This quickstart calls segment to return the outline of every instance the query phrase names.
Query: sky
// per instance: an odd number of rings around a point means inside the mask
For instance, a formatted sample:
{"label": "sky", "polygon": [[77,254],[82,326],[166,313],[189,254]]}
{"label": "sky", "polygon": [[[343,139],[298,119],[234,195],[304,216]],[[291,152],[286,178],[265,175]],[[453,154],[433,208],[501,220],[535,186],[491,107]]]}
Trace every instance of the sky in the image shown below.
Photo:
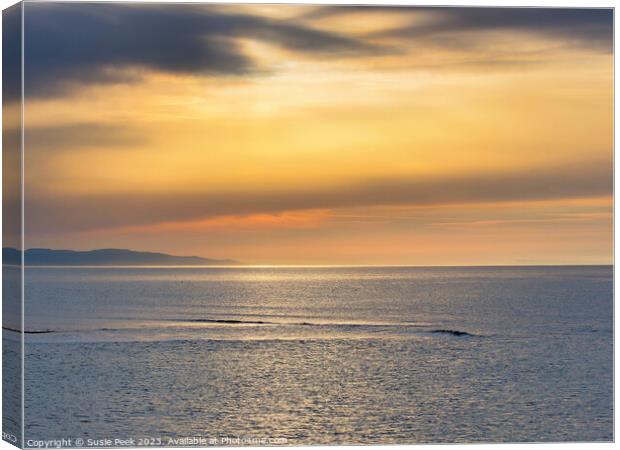
{"label": "sky", "polygon": [[[25,247],[76,249],[119,248],[233,259],[250,264],[485,265],[502,264],[606,264],[612,261],[613,120],[612,11],[603,9],[350,7],[301,5],[253,5],[25,3]],[[8,124],[8,132],[18,132],[19,123]],[[20,109],[17,96],[6,107]]]}

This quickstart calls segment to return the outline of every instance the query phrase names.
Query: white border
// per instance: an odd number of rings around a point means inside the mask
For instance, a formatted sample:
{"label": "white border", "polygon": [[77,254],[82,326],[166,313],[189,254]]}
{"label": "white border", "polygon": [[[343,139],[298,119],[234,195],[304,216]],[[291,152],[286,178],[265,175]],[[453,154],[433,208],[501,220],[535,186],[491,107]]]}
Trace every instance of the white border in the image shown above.
{"label": "white border", "polygon": [[[436,6],[484,6],[507,7],[580,7],[588,8],[599,7],[615,8],[617,2],[611,1],[592,0],[588,1],[568,0],[557,1],[551,0],[521,1],[503,0],[499,1],[477,0],[458,1],[454,0],[426,0],[422,1],[402,0],[377,0],[373,1],[365,0],[272,0],[268,1],[260,0],[230,0],[224,1],[204,0],[167,0],[166,3],[205,3],[258,4],[270,3],[275,4],[320,4],[365,5],[398,5],[417,6],[421,5]],[[562,443],[560,444],[462,444],[473,450],[480,450],[509,445],[511,449],[524,449],[534,445],[542,445],[545,449],[560,450],[569,447],[576,450],[593,448],[600,449],[616,447],[614,443]],[[21,245],[25,249],[24,230],[24,131],[22,125],[21,138],[21,202],[22,228]],[[438,445],[378,445],[372,447],[382,450],[387,450],[396,448],[411,449],[435,449],[440,450],[449,449],[452,445],[436,444]],[[614,76],[614,150],[616,146],[618,119],[615,113],[617,100],[615,93],[617,86],[617,81]],[[342,450],[347,450],[361,448],[358,446],[301,446],[293,448],[309,449],[322,448],[332,448]],[[23,57],[23,6],[22,8],[22,98],[21,123],[24,124]],[[617,287],[614,266],[614,324],[618,322],[618,310],[615,306]],[[22,252],[22,331],[24,328],[24,315],[23,256]],[[614,157],[614,185],[620,173],[620,162]],[[0,6],[4,9],[18,2],[12,0],[0,0]],[[7,450],[17,448],[5,442],[0,440],[0,450]],[[24,385],[22,376],[22,422],[24,420]],[[24,374],[24,341],[22,332],[22,375]],[[620,231],[620,224],[616,222],[614,213],[614,236]],[[618,347],[614,339],[614,362],[618,361]],[[617,407],[619,398],[618,390],[614,389],[614,406]],[[618,436],[619,425],[614,419],[614,436]],[[150,0],[131,0],[135,2],[153,3],[158,1]],[[614,32],[614,48],[618,48],[618,37]],[[616,386],[618,373],[614,366],[614,386]],[[252,447],[225,447],[230,450],[245,449]],[[616,252],[616,242],[614,238],[614,261]],[[614,196],[614,212],[618,199]],[[22,427],[22,442],[24,442],[24,431]],[[617,62],[614,57],[614,74]],[[2,214],[0,209],[0,232]],[[62,0],[78,2],[80,0]],[[0,401],[3,394],[0,389]],[[0,170],[0,184],[2,175]],[[2,369],[0,365],[0,375]],[[187,449],[196,449],[191,447]]]}

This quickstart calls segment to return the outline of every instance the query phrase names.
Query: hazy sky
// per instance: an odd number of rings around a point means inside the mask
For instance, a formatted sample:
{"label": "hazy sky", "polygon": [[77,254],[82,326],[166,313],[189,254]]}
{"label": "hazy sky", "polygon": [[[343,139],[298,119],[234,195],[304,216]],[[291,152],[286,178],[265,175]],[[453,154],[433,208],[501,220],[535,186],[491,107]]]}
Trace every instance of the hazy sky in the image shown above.
{"label": "hazy sky", "polygon": [[86,249],[116,247],[239,260],[262,264],[489,264],[610,263],[612,256],[612,10],[325,7],[292,5],[70,4],[25,3],[26,247]]}

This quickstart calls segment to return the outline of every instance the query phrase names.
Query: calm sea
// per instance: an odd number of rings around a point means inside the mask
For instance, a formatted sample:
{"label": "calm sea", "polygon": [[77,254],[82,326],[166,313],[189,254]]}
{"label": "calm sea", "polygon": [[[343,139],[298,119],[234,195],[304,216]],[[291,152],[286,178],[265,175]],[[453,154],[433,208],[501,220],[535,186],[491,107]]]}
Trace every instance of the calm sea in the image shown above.
{"label": "calm sea", "polygon": [[613,271],[611,266],[585,267],[422,268],[351,267],[307,268],[32,268],[26,269],[26,330],[40,334],[27,334],[25,394],[26,439],[162,439],[163,445],[188,443],[169,439],[204,437],[227,443],[226,439],[275,439],[290,444],[560,441],[609,441],[613,439]]}

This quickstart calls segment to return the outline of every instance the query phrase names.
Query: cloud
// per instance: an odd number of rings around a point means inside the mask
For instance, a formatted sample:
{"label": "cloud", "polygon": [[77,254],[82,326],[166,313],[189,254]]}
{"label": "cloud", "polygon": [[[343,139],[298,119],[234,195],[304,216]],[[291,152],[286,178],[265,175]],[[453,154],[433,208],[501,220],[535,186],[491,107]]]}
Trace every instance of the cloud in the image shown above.
{"label": "cloud", "polygon": [[375,36],[412,39],[420,42],[431,41],[443,46],[460,46],[467,45],[467,41],[448,39],[450,35],[491,31],[515,31],[531,33],[562,40],[570,45],[581,45],[592,49],[610,53],[613,48],[613,9],[526,8],[411,8],[412,13],[423,13],[428,17],[422,22],[413,21],[410,25],[379,31]]}
{"label": "cloud", "polygon": [[96,147],[115,147],[133,145],[143,143],[145,138],[134,129],[119,125],[109,125],[94,123],[73,123],[64,125],[42,126],[27,126],[24,135],[25,145],[28,151],[35,150],[51,151],[56,150],[68,150],[77,148]]}
{"label": "cloud", "polygon": [[2,52],[3,73],[2,80],[2,84],[3,94],[5,99],[14,100],[21,98],[21,13],[21,2],[8,8],[3,11],[2,18],[3,29],[2,34],[3,43]]}
{"label": "cloud", "polygon": [[[404,50],[375,44],[377,38],[397,38],[414,44],[417,49],[432,47],[465,49],[474,45],[487,45],[479,33],[489,31],[521,31],[562,40],[568,45],[585,46],[591,50],[612,52],[613,13],[611,9],[521,8],[473,8],[336,6],[320,7],[295,19],[279,20],[247,13],[234,13],[240,9],[187,4],[49,3],[27,3],[25,7],[25,90],[27,97],[58,96],[84,84],[129,83],[138,81],[145,70],[206,76],[234,76],[258,74],[264,71],[240,46],[239,39],[253,39],[269,43],[294,51],[317,56],[359,56],[395,54]],[[326,17],[354,12],[360,10],[380,13],[389,11],[411,16],[411,25],[386,29],[364,37],[353,37],[334,31],[314,28],[308,24]],[[10,100],[17,100],[18,89],[7,90]]]}
{"label": "cloud", "polygon": [[601,160],[530,169],[526,171],[498,172],[419,178],[394,178],[371,180],[340,186],[329,186],[319,189],[261,191],[240,189],[234,192],[143,193],[99,194],[76,196],[51,197],[42,192],[32,192],[26,199],[26,227],[28,233],[52,233],[62,231],[82,231],[153,224],[172,221],[182,221],[234,215],[270,214],[285,211],[390,205],[407,205],[412,206],[504,202],[522,202],[554,199],[606,196],[612,195],[612,166],[610,161]]}
{"label": "cloud", "polygon": [[226,14],[204,5],[177,4],[171,5],[150,4],[134,5],[107,3],[76,4],[72,3],[28,3],[25,7],[25,88],[28,97],[56,95],[83,83],[131,82],[140,79],[140,70],[146,70],[199,75],[247,75],[261,70],[251,58],[243,53],[238,43],[238,38],[250,38],[274,44],[290,50],[318,55],[368,55],[380,50],[360,40],[291,23],[248,14]]}
{"label": "cloud", "polygon": [[397,6],[385,7],[363,6],[322,6],[301,15],[297,19],[310,23],[334,16],[341,16],[358,12],[389,13],[396,13],[401,17],[410,17],[410,23],[404,26],[389,28],[368,34],[370,38],[395,38],[415,44],[415,48],[434,47],[453,49],[467,49],[477,45],[483,47],[489,44],[488,39],[484,34],[493,31],[512,31],[530,33],[542,37],[563,41],[566,46],[580,46],[599,52],[611,53],[613,49],[613,10],[609,8],[543,8],[523,7],[519,8],[501,7],[407,7]]}

